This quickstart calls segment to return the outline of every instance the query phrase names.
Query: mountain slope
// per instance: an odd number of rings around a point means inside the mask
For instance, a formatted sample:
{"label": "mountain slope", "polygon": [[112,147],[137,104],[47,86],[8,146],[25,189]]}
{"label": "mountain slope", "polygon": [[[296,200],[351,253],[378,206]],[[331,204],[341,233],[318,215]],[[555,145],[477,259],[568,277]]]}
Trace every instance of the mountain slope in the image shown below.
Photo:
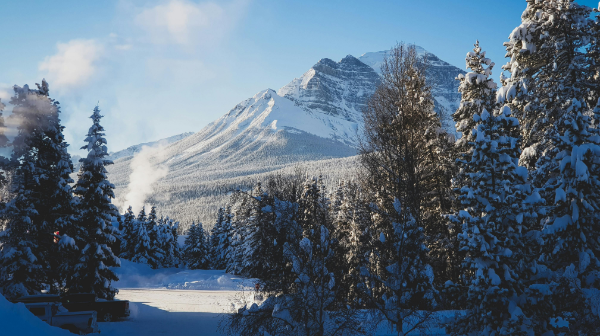
{"label": "mountain slope", "polygon": [[[352,177],[357,166],[357,135],[362,126],[362,111],[380,81],[379,76],[374,68],[383,59],[385,52],[364,54],[361,58],[368,64],[350,55],[337,62],[324,58],[301,76],[278,90],[264,90],[237,105],[227,113],[198,132],[161,148],[145,165],[167,168],[168,174],[153,185],[154,189],[146,202],[158,206],[159,211],[180,220],[185,227],[193,220],[199,220],[210,226],[219,206],[224,206],[230,193],[237,188],[248,189],[257,181],[264,180],[270,173],[291,174],[299,167],[304,167],[309,174],[322,174],[329,177],[333,187],[336,179]],[[453,79],[460,70],[436,58],[421,48],[419,52],[433,61],[428,74],[434,84],[434,93],[437,103],[449,107],[458,103],[452,91],[457,87]],[[117,203],[122,207],[128,206],[117,202],[124,199],[131,174],[136,174],[134,155],[141,145],[131,147],[115,159],[115,164],[108,167],[111,181],[116,185]]]}
{"label": "mountain slope", "polygon": [[[222,117],[195,134],[162,148],[148,164],[169,168],[167,176],[154,184],[154,191],[146,202],[157,205],[161,212],[182,221],[184,225],[198,219],[206,223],[210,221],[218,207],[224,205],[230,192],[241,187],[248,187],[259,178],[265,178],[266,174],[279,170],[292,169],[296,166],[308,162],[350,157],[357,153],[355,148],[337,139],[349,138],[356,134],[357,124],[337,117],[305,111],[271,89],[263,91],[239,104]],[[115,159],[115,164],[108,167],[111,182],[116,185],[117,204],[122,208],[128,205],[119,203],[124,199],[131,174],[135,174],[133,155]],[[336,169],[343,174],[347,169]]]}

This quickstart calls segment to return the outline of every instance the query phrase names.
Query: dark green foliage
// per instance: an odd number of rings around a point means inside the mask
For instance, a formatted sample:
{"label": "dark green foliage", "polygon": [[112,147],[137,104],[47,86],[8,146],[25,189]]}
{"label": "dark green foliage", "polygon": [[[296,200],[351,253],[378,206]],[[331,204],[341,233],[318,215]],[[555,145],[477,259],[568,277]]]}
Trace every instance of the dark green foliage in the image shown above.
{"label": "dark green foliage", "polygon": [[109,246],[115,242],[114,229],[112,225],[112,218],[118,216],[118,211],[112,203],[114,186],[108,180],[105,166],[112,164],[112,161],[105,159],[108,155],[104,135],[104,129],[100,124],[101,115],[97,105],[91,117],[93,123],[88,132],[83,149],[88,151],[88,156],[79,160],[82,163],[74,193],[78,196],[78,214],[77,221],[82,230],[77,238],[81,253],[68,289],[74,292],[93,292],[100,298],[113,299],[118,290],[112,286],[111,282],[119,279],[109,267],[120,267],[120,260],[113,253]]}

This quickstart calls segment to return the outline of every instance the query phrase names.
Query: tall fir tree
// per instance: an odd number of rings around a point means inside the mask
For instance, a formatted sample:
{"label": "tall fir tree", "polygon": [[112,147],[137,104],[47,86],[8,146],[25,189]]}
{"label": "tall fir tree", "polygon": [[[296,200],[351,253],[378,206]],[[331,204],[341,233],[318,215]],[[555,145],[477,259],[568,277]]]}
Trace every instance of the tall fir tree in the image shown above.
{"label": "tall fir tree", "polygon": [[462,231],[459,235],[461,250],[466,252],[463,267],[463,283],[467,287],[463,305],[468,313],[453,326],[458,334],[468,334],[474,332],[483,335],[527,335],[532,312],[527,310],[525,302],[533,260],[531,256],[535,254],[535,245],[528,244],[527,235],[536,221],[535,207],[542,198],[532,189],[527,179],[527,169],[518,165],[520,153],[520,132],[517,119],[512,116],[509,106],[504,106],[493,115],[484,109],[482,113],[473,117],[477,124],[471,133],[475,139],[471,143],[471,158],[461,164],[462,171],[468,179],[460,189],[461,208],[459,212],[451,217],[452,221],[462,226]]}
{"label": "tall fir tree", "polygon": [[188,268],[193,269],[209,269],[209,255],[208,240],[201,223],[199,222],[191,225],[187,232],[188,236],[185,241],[184,246],[184,254]]}
{"label": "tall fir tree", "polygon": [[365,307],[366,303],[361,296],[358,286],[368,280],[361,271],[367,264],[367,260],[369,248],[368,229],[371,225],[367,202],[364,194],[357,184],[350,182],[343,182],[338,186],[333,203],[335,205],[331,210],[333,218],[334,236],[335,241],[333,245],[337,266],[332,270],[337,281],[338,292],[337,297],[340,304],[350,306],[354,308]]}
{"label": "tall fir tree", "polygon": [[75,194],[78,198],[78,223],[83,229],[82,236],[77,239],[80,243],[81,252],[79,261],[75,267],[75,273],[72,277],[69,290],[76,292],[94,292],[98,298],[112,299],[119,291],[110,283],[119,279],[110,267],[120,267],[120,260],[112,251],[109,245],[115,242],[114,229],[112,225],[112,218],[118,216],[118,209],[112,204],[114,185],[108,181],[106,167],[113,162],[105,158],[108,156],[104,129],[100,124],[101,117],[100,109],[96,106],[91,117],[93,124],[90,128],[85,140],[86,144],[81,149],[88,151],[87,157],[80,159],[81,165],[75,190]]}
{"label": "tall fir tree", "polygon": [[274,209],[275,198],[263,190],[259,182],[252,195],[248,195],[250,203],[251,211],[246,221],[246,236],[244,248],[246,252],[243,268],[243,274],[249,277],[260,278],[264,279],[269,277],[272,271],[277,271],[274,263],[277,259],[278,254],[281,255],[281,246],[277,245],[278,232],[275,224],[276,215]]}
{"label": "tall fir tree", "polygon": [[227,211],[222,207],[218,210],[216,223],[211,230],[211,242],[210,246],[211,250],[211,267],[214,269],[226,269],[226,255],[230,244],[231,226],[229,215],[229,211]]}
{"label": "tall fir tree", "polygon": [[129,206],[123,217],[121,224],[122,225],[121,230],[122,234],[121,247],[121,254],[118,256],[121,258],[130,260],[135,252],[133,248],[133,243],[135,240],[135,223],[136,219],[131,206]]}
{"label": "tall fir tree", "polygon": [[[67,234],[73,236],[73,203],[70,174],[73,169],[62,132],[64,127],[60,125],[59,115],[60,111],[59,103],[49,97],[49,87],[44,79],[41,85],[37,84],[37,90],[30,90],[28,86],[20,87],[14,86],[15,94],[11,100],[13,106],[13,118],[19,119],[18,134],[13,141],[13,150],[10,167],[3,167],[11,171],[11,191],[13,196],[6,209],[5,214],[7,221],[6,229],[2,235],[2,268],[6,271],[2,286],[7,296],[18,296],[39,291],[44,283],[54,292],[62,289],[70,267],[69,263],[73,248],[72,239]],[[65,238],[55,245],[55,236],[58,231]],[[5,145],[4,138],[0,136],[0,145]]]}
{"label": "tall fir tree", "polygon": [[147,223],[148,219],[148,218],[145,211],[145,207],[144,205],[138,214],[137,221],[137,222],[146,226],[146,231],[148,232],[149,227]]}
{"label": "tall fir tree", "polygon": [[461,133],[461,138],[457,140],[456,145],[461,156],[470,156],[469,150],[473,149],[470,144],[473,140],[472,131],[477,124],[474,120],[474,115],[480,115],[484,109],[492,112],[496,104],[495,96],[497,85],[490,77],[495,64],[485,56],[486,52],[481,49],[478,40],[474,46],[473,51],[468,52],[465,59],[466,63],[466,68],[470,71],[464,75],[460,74],[458,77],[460,84],[458,89],[461,94],[461,102],[458,109],[452,116],[455,123],[456,130]]}
{"label": "tall fir tree", "polygon": [[[521,122],[524,142],[521,163],[530,169],[534,185],[538,188],[547,205],[539,210],[544,240],[536,281],[552,288],[550,296],[547,291],[539,291],[545,305],[538,305],[540,318],[545,321],[551,318],[563,318],[569,321],[571,332],[592,332],[598,321],[591,321],[592,315],[583,293],[586,287],[595,286],[588,275],[599,272],[598,192],[598,125],[591,118],[598,99],[596,53],[597,26],[592,17],[592,9],[570,0],[562,1],[530,1],[522,15],[522,24],[514,29],[505,45],[510,60],[503,68],[511,73],[498,93],[498,100],[508,102]],[[551,332],[562,332],[558,326],[547,325]]]}
{"label": "tall fir tree", "polygon": [[[491,77],[494,64],[486,55],[477,41],[472,51],[468,52],[465,58],[466,67],[469,71],[464,75],[460,75],[456,78],[460,81],[459,90],[461,94],[461,102],[458,109],[453,115],[456,130],[461,132],[461,137],[455,142],[455,151],[457,171],[453,173],[451,184],[455,196],[452,206],[458,209],[462,208],[460,197],[460,188],[468,183],[469,179],[468,173],[461,169],[471,160],[473,148],[474,136],[472,132],[478,124],[474,119],[485,110],[492,111],[497,107],[496,98],[497,84]],[[448,248],[451,255],[447,276],[441,283],[447,280],[458,282],[461,272],[461,264],[464,254],[460,250],[458,236],[463,228],[460,224],[450,221],[448,228],[449,232]],[[451,211],[445,211],[446,215]]]}
{"label": "tall fir tree", "polygon": [[[145,207],[142,207],[135,222],[135,227],[134,232],[136,232],[132,261],[149,265],[154,269],[161,267],[162,254],[157,250],[156,241],[156,232],[154,232],[155,225],[149,225],[150,220],[148,214],[146,216]],[[143,229],[139,227],[143,225]]]}
{"label": "tall fir tree", "polygon": [[[580,101],[585,101],[593,106],[596,102],[587,100],[595,95],[589,91],[597,85],[590,73],[595,68],[588,52],[592,46],[593,37],[591,8],[578,4],[574,0],[556,1],[537,1],[529,0],[521,18],[522,22],[509,36],[509,41],[504,43],[510,61],[502,68],[511,74],[498,92],[498,98],[501,103],[508,102],[512,111],[521,122],[523,141],[523,151],[520,163],[533,170],[538,159],[544,156],[548,148],[549,133],[554,125],[561,117],[565,108],[562,103],[575,97]],[[534,181],[538,187],[542,184],[537,181],[537,173],[533,172]]]}
{"label": "tall fir tree", "polygon": [[151,254],[158,260],[162,261],[165,257],[165,252],[163,249],[164,245],[161,244],[159,240],[160,230],[161,229],[157,224],[157,210],[155,206],[152,206],[150,211],[147,217],[146,223],[147,227],[146,229],[148,233],[150,241]]}
{"label": "tall fir tree", "polygon": [[171,228],[170,223],[163,218],[160,218],[157,222],[155,229],[156,233],[156,242],[155,244],[162,253],[161,258],[161,266],[166,268],[173,267],[177,264],[177,260],[176,256],[177,252],[175,249],[175,238]]}
{"label": "tall fir tree", "polygon": [[149,236],[147,231],[147,227],[145,222],[140,222],[136,220],[134,223],[134,239],[132,242],[134,253],[131,258],[131,261],[138,263],[150,265],[152,269],[157,269],[161,265],[160,261],[153,253]]}

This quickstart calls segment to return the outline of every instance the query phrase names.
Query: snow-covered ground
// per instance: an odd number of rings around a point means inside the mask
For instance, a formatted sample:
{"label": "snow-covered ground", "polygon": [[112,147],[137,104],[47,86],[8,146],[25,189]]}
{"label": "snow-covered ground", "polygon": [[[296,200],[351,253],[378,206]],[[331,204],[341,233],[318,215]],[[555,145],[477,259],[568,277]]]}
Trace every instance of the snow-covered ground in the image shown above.
{"label": "snow-covered ground", "polygon": [[114,284],[118,289],[175,289],[198,290],[217,290],[236,291],[245,288],[250,289],[254,288],[255,282],[251,279],[247,279],[229,274],[223,271],[217,270],[192,270],[176,268],[161,269],[153,270],[147,265],[134,263],[126,260],[121,260],[122,266],[114,269],[120,280]]}
{"label": "snow-covered ground", "polygon": [[[149,266],[122,260],[122,267],[114,269],[121,279],[114,285],[121,290],[116,298],[130,301],[131,316],[120,321],[107,323],[98,323],[102,335],[119,336],[150,336],[167,335],[185,336],[189,335],[200,336],[227,335],[219,331],[219,324],[227,314],[233,311],[234,305],[238,306],[241,301],[252,302],[254,281],[225,273],[224,271],[209,270],[165,269],[152,270]],[[51,327],[29,313],[23,304],[11,304],[0,295],[0,335],[35,335],[64,336],[72,334],[55,327]],[[391,334],[385,322],[374,335],[381,336]],[[430,335],[444,335],[442,329],[434,329]]]}
{"label": "snow-covered ground", "polygon": [[173,268],[153,270],[147,265],[133,263],[122,259],[122,267],[114,269],[120,279],[115,285],[120,289],[117,299],[130,301],[131,316],[123,321],[99,324],[102,334],[118,336],[125,335],[200,335],[204,336],[221,335],[218,331],[219,322],[223,319],[224,314],[231,312],[233,303],[239,300],[243,296],[252,299],[253,280],[242,278],[216,270],[193,270]]}
{"label": "snow-covered ground", "polygon": [[142,335],[146,336],[163,335],[175,335],[180,336],[193,335],[204,336],[223,335],[218,331],[219,323],[223,319],[224,313],[231,311],[231,304],[240,294],[236,291],[187,290],[149,289],[126,289],[120,291],[118,298],[130,301],[131,316],[122,321],[99,324],[102,335],[120,336],[131,335]]}
{"label": "snow-covered ground", "polygon": [[69,332],[49,325],[44,322],[29,312],[23,303],[13,304],[6,300],[4,296],[0,295],[0,335],[37,336],[43,335],[46,336],[66,336],[73,335]]}

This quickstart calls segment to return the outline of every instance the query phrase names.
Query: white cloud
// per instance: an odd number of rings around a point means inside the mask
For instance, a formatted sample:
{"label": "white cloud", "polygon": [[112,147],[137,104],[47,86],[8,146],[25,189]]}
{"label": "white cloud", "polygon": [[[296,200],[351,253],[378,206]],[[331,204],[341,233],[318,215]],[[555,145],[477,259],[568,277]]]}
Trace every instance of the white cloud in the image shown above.
{"label": "white cloud", "polygon": [[3,103],[7,103],[10,99],[12,95],[12,93],[11,89],[7,88],[4,88],[7,86],[5,85],[0,84],[0,100],[4,101],[3,102]]}
{"label": "white cloud", "polygon": [[222,5],[211,2],[195,3],[185,0],[171,0],[154,7],[144,9],[135,16],[135,23],[146,31],[149,35],[151,42],[158,44],[165,44],[194,45],[217,41],[221,39],[235,24],[245,6],[245,1],[237,1],[226,5]]}
{"label": "white cloud", "polygon": [[102,57],[104,49],[102,45],[95,40],[76,39],[65,43],[57,43],[58,52],[52,56],[46,57],[44,61],[40,63],[39,70],[46,73],[45,76],[53,86],[60,88],[72,87],[85,84],[97,71],[97,61]]}

